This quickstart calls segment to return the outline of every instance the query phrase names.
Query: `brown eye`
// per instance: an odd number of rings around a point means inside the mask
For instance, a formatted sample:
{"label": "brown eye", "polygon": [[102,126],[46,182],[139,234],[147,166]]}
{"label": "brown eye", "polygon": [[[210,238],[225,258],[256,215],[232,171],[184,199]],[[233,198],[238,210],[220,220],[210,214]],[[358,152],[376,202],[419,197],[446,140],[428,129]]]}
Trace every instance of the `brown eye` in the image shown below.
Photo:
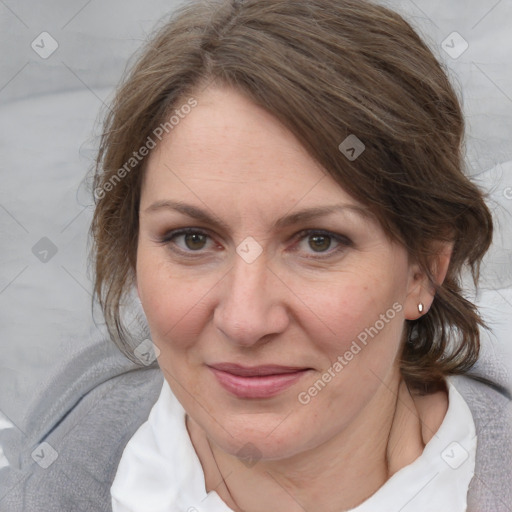
{"label": "brown eye", "polygon": [[173,231],[158,240],[159,243],[167,247],[178,254],[192,257],[203,255],[209,248],[209,242],[214,242],[208,234],[200,230],[191,228],[184,229]]}
{"label": "brown eye", "polygon": [[342,253],[354,245],[352,241],[345,236],[327,231],[319,230],[305,230],[300,233],[298,242],[291,251],[297,252],[298,251],[305,254],[305,258],[314,259],[319,259],[333,257]]}
{"label": "brown eye", "polygon": [[185,244],[187,248],[193,251],[203,249],[206,244],[207,236],[201,233],[188,233],[183,235]]}
{"label": "brown eye", "polygon": [[309,246],[316,252],[322,252],[330,248],[331,244],[331,237],[327,235],[313,235],[309,237]]}

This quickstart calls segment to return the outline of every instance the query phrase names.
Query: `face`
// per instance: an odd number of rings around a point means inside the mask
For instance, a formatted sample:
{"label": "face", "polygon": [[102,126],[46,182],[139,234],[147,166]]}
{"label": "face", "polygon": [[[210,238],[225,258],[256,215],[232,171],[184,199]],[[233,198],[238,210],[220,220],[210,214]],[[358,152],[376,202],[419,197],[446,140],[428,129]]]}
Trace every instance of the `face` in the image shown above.
{"label": "face", "polygon": [[[405,320],[416,305],[417,273],[403,248],[390,242],[379,224],[310,157],[296,139],[278,121],[237,92],[229,89],[208,89],[196,97],[198,105],[174,127],[150,155],[142,188],[136,274],[137,288],[165,378],[190,417],[224,450],[235,455],[247,442],[256,445],[263,458],[276,459],[304,452],[351,428],[369,411],[379,409],[383,387],[398,376],[397,362]],[[255,368],[273,364],[284,368]],[[244,367],[235,367],[222,367],[223,362]]]}

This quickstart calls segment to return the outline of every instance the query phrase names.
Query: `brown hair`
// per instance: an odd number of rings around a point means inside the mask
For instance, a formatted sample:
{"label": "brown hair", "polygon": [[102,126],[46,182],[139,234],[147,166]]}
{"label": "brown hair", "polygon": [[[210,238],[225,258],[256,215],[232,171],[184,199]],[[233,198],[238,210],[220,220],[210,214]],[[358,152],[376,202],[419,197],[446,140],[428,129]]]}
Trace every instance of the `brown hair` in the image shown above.
{"label": "brown hair", "polygon": [[[429,275],[435,241],[453,241],[454,249],[445,282],[436,288],[436,297],[429,312],[416,321],[406,321],[407,342],[404,346],[400,368],[408,384],[428,392],[436,388],[446,375],[464,373],[475,363],[480,350],[479,326],[485,326],[474,305],[462,296],[460,280],[464,267],[468,265],[476,284],[481,260],[492,240],[492,219],[481,192],[464,176],[462,147],[464,123],[459,101],[440,63],[408,23],[389,9],[362,0],[272,0],[216,1],[191,1],[180,8],[146,45],[117,92],[112,108],[106,118],[94,178],[96,206],[90,232],[95,270],[94,291],[99,300],[111,336],[122,351],[134,361],[133,354],[127,343],[127,332],[120,318],[120,303],[134,283],[138,230],[138,211],[145,158],[125,167],[135,151],[147,144],[158,126],[167,122],[174,109],[208,84],[234,87],[283,122],[307,150],[346,191],[369,208],[379,220],[390,239],[400,242]],[[362,154],[354,160],[348,159],[338,147],[352,133],[366,145]]]}

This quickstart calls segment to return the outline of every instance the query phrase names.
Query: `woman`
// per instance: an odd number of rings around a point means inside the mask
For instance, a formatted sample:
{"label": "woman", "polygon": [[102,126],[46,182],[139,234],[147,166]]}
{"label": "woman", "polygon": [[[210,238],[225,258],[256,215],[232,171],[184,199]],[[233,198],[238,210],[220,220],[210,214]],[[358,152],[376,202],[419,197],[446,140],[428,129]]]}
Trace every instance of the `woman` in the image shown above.
{"label": "woman", "polygon": [[[462,173],[463,120],[458,100],[439,63],[411,27],[398,15],[382,7],[356,0],[250,0],[243,2],[200,2],[187,4],[152,39],[118,91],[105,125],[95,181],[96,207],[92,228],[97,293],[114,341],[134,362],[149,346],[130,346],[119,308],[127,292],[136,289],[143,307],[164,381],[156,405],[135,434],[123,440],[110,488],[113,511],[242,511],[285,510],[424,511],[507,510],[507,472],[485,479],[481,468],[510,463],[491,456],[484,425],[489,412],[482,400],[504,400],[499,393],[464,376],[478,358],[480,317],[474,305],[463,296],[459,280],[466,265],[477,281],[480,262],[492,240],[492,219],[480,192]],[[503,437],[504,422],[493,434]]]}

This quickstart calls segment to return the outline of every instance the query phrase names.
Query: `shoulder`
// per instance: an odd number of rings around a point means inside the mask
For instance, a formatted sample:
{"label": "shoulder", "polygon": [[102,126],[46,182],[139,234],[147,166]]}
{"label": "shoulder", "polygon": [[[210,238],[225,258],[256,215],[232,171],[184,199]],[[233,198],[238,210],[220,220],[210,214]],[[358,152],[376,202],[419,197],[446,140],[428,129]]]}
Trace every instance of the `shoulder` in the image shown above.
{"label": "shoulder", "polygon": [[504,388],[479,378],[467,375],[463,376],[451,377],[451,381],[455,387],[464,398],[472,413],[477,434],[477,448],[475,474],[470,485],[468,497],[468,510],[479,512],[485,510],[490,510],[494,512],[509,511],[509,505],[512,501],[511,483],[512,479],[512,400],[509,392]]}
{"label": "shoulder", "polygon": [[[52,406],[40,396],[27,421],[26,436],[16,445],[11,446],[11,460],[19,459],[19,467],[9,469],[6,480],[8,490],[0,503],[0,509],[12,512],[33,512],[43,510],[79,510],[85,512],[111,512],[110,486],[114,478],[124,448],[139,426],[147,420],[152,407],[157,400],[163,384],[163,375],[158,367],[138,367],[119,354],[109,352],[112,357],[108,362],[86,353],[87,365],[82,361],[81,374],[73,375],[79,359],[68,361],[44,392],[55,400]],[[87,377],[82,374],[87,367]],[[106,354],[100,349],[99,356]],[[44,410],[50,405],[52,410]]]}

